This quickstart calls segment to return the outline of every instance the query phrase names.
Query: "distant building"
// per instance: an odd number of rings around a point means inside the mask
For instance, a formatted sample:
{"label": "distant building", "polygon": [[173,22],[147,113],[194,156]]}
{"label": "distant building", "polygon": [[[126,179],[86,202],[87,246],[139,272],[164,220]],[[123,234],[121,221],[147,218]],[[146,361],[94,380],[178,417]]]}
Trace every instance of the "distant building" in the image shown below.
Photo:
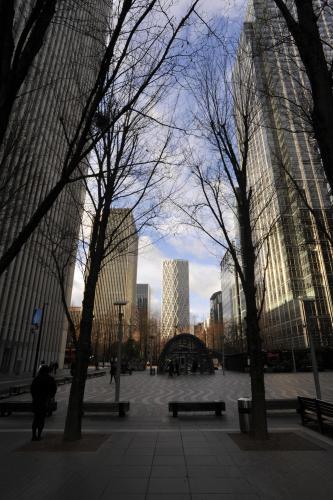
{"label": "distant building", "polygon": [[[71,331],[68,329],[66,346],[65,357],[65,364],[69,365],[75,358],[75,345]],[[72,306],[69,309],[72,320],[74,324],[76,340],[79,337],[80,325],[82,313],[82,307]]]}
{"label": "distant building", "polygon": [[137,309],[138,313],[137,320],[137,325],[139,333],[140,350],[142,355],[144,359],[148,359],[149,338],[150,322],[150,288],[149,284],[137,284],[136,291],[137,289]]}
{"label": "distant building", "polygon": [[228,351],[242,352],[246,350],[245,332],[243,323],[245,315],[245,308],[243,296],[239,278],[229,252],[227,250],[221,262],[221,302],[223,317],[223,327],[224,345]]}
{"label": "distant building", "polygon": [[202,322],[198,322],[200,323],[194,324],[194,335],[200,339],[200,340],[206,344],[206,333],[204,327],[204,323]]}
{"label": "distant building", "polygon": [[210,298],[210,322],[209,333],[210,331],[209,339],[210,339],[208,347],[214,350],[221,351],[223,342],[223,325],[222,302],[222,292],[218,291],[213,294]]}
{"label": "distant building", "polygon": [[93,345],[99,345],[94,349],[99,351],[99,357],[107,352],[110,345],[117,340],[118,307],[114,306],[114,302],[121,301],[127,301],[127,305],[122,308],[123,315],[124,340],[130,337],[136,325],[136,310],[137,306],[136,295],[137,265],[138,238],[133,217],[128,209],[111,209],[108,230],[109,234],[119,225],[113,240],[113,249],[103,263],[97,283],[94,310]]}
{"label": "distant building", "polygon": [[187,260],[174,259],[163,261],[163,284],[162,299],[161,334],[164,339],[168,339],[179,333],[188,333],[190,329],[189,298],[189,266]]}

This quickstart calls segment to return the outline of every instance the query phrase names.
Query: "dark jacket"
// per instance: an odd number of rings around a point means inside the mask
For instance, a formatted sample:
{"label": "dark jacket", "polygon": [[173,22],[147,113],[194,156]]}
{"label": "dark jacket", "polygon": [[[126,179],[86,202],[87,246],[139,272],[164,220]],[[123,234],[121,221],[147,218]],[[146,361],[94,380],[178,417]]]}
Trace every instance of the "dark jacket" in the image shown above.
{"label": "dark jacket", "polygon": [[31,385],[30,391],[33,399],[33,404],[34,408],[46,409],[49,402],[55,395],[57,390],[57,386],[54,378],[47,373],[41,373],[36,376]]}

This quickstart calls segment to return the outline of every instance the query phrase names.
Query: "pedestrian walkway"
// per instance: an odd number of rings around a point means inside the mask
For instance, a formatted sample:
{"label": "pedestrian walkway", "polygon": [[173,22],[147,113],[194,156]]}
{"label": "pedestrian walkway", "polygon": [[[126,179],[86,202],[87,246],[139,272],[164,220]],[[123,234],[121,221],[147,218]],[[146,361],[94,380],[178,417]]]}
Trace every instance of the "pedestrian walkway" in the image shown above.
{"label": "pedestrian walkway", "polygon": [[[61,446],[61,435],[65,417],[69,386],[61,386],[57,396],[59,411],[47,421],[44,441],[30,443],[31,415],[18,415],[0,419],[0,440],[1,498],[7,500],[34,499],[107,500],[250,500],[254,499],[329,500],[333,489],[333,447],[330,439],[300,426],[298,416],[293,413],[289,416],[279,414],[269,418],[269,427],[276,432],[290,432],[290,449],[274,451],[243,451],[231,437],[238,429],[236,398],[249,394],[248,376],[244,374],[228,373],[224,378],[220,372],[212,376],[205,375],[183,376],[171,379],[143,372],[121,377],[121,399],[130,400],[131,408],[127,418],[103,415],[85,417],[83,422],[84,438],[80,443]],[[296,393],[313,396],[313,384],[310,374],[270,374],[266,379],[268,397],[293,397]],[[225,399],[227,406],[226,416],[219,417],[209,414],[184,415],[174,418],[167,412],[167,400],[184,399]],[[107,377],[88,380],[85,399],[114,399],[114,387]],[[324,372],[321,377],[324,397],[332,399],[333,373]]]}

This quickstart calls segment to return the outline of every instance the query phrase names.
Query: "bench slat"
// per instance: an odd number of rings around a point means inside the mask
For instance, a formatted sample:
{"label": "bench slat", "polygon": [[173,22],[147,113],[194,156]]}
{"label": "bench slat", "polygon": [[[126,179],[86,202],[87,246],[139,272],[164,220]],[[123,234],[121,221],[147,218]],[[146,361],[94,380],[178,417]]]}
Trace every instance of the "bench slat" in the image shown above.
{"label": "bench slat", "polygon": [[88,412],[95,413],[113,413],[117,412],[120,416],[124,416],[129,411],[130,403],[126,401],[118,402],[98,402],[84,402],[82,408],[83,412],[90,413]]}
{"label": "bench slat", "polygon": [[[32,401],[8,401],[4,402],[0,402],[0,416],[8,416],[14,412],[33,412],[33,406]],[[57,407],[57,401],[52,401],[47,411],[47,415],[52,415],[52,412],[56,411]]]}
{"label": "bench slat", "polygon": [[169,403],[169,411],[172,411],[174,417],[177,417],[179,411],[215,411],[216,415],[220,416],[222,411],[225,411],[225,401],[199,401],[201,402],[195,401],[174,401]]}

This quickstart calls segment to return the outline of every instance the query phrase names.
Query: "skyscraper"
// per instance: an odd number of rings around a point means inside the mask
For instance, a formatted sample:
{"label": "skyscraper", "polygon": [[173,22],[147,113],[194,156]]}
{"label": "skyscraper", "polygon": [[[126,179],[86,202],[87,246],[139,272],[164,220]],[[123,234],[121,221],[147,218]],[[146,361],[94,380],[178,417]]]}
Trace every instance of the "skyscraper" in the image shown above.
{"label": "skyscraper", "polygon": [[127,301],[127,305],[123,309],[124,317],[123,321],[124,329],[124,339],[129,337],[136,323],[136,293],[138,238],[133,217],[128,209],[111,209],[109,222],[107,232],[111,233],[113,229],[119,225],[112,245],[113,249],[103,263],[99,276],[97,284],[94,308],[94,322],[93,333],[99,344],[108,345],[116,340],[116,325],[118,321],[118,311],[113,302],[122,301]]}
{"label": "skyscraper", "polygon": [[[0,253],[6,250],[45,196],[60,178],[69,138],[73,136],[84,103],[84,99],[95,79],[105,34],[102,28],[106,20],[106,9],[104,0],[81,2],[69,1],[57,3],[58,9],[47,33],[46,40],[35,60],[15,102],[8,133],[0,153],[1,157],[0,188],[1,193],[0,216]],[[49,362],[57,360],[61,366],[65,349],[66,337],[66,325],[53,255],[57,260],[61,270],[68,260],[68,256],[75,251],[83,189],[81,183],[73,183],[65,189],[38,228],[0,279],[0,368],[1,372],[16,371],[30,372],[33,368],[38,335],[30,333],[33,310],[46,304],[41,341],[40,358]],[[17,0],[15,4],[15,37],[20,35],[30,9],[35,2],[31,0]],[[64,286],[67,303],[70,299],[74,260],[67,267]]]}
{"label": "skyscraper", "polygon": [[222,306],[222,292],[217,290],[210,298],[210,326],[211,348],[215,350],[221,350],[223,343],[223,329]]}
{"label": "skyscraper", "polygon": [[[284,22],[279,15],[272,0],[253,0],[249,5],[249,9],[241,39],[238,61],[238,67],[248,65],[253,71],[253,84],[260,109],[249,150],[249,160],[248,165],[249,181],[254,193],[260,188],[263,194],[254,208],[253,217],[261,217],[262,227],[271,227],[269,242],[269,258],[265,279],[266,292],[261,327],[265,343],[271,347],[308,347],[308,333],[310,329],[318,345],[333,345],[333,256],[331,247],[315,221],[320,220],[327,230],[332,232],[332,209],[318,152],[311,136],[306,118],[302,111],[311,108],[308,82],[296,49],[291,42]],[[332,39],[333,14],[323,11],[320,28],[328,41]],[[316,213],[316,217],[312,216],[290,180],[290,175],[296,180],[303,194]],[[259,287],[264,272],[266,255],[262,252],[257,271]],[[270,202],[270,210],[263,209],[269,200],[266,195],[272,186],[277,194]],[[264,235],[257,233],[255,237],[257,244]],[[309,308],[304,308],[304,302],[311,303]]]}
{"label": "skyscraper", "polygon": [[190,328],[189,311],[189,268],[187,260],[174,259],[163,261],[163,277],[162,308],[161,331],[161,335],[163,339],[170,338],[177,333],[188,333]]}
{"label": "skyscraper", "polygon": [[149,330],[150,310],[150,288],[149,284],[137,284],[137,299],[138,321],[138,327],[140,335],[140,349],[145,359],[147,359]]}

